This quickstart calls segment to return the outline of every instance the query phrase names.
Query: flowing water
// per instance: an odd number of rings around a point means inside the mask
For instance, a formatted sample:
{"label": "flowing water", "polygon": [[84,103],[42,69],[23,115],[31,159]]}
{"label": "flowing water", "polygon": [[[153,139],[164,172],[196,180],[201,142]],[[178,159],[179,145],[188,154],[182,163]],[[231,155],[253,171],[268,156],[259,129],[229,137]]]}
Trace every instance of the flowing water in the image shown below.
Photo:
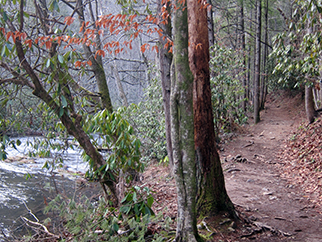
{"label": "flowing water", "polygon": [[[53,183],[57,184],[58,190],[71,191],[75,190],[75,180],[77,172],[84,173],[87,168],[87,164],[83,162],[80,155],[81,151],[78,149],[69,149],[65,150],[62,156],[63,163],[60,165],[63,168],[50,172],[42,167],[47,162],[52,162],[52,158],[47,158],[31,159],[27,157],[28,152],[33,150],[27,143],[34,142],[33,137],[24,137],[19,139],[22,144],[15,149],[10,146],[6,151],[11,162],[0,161],[0,241],[4,241],[13,234],[21,234],[21,226],[17,226],[22,223],[21,216],[26,216],[32,220],[33,219],[28,211],[32,211],[39,219],[45,218],[42,211],[45,205],[46,198],[53,197],[53,193],[49,192],[49,187],[54,188]],[[31,174],[32,178],[26,179],[26,174]],[[52,157],[56,156],[58,153],[52,152]]]}

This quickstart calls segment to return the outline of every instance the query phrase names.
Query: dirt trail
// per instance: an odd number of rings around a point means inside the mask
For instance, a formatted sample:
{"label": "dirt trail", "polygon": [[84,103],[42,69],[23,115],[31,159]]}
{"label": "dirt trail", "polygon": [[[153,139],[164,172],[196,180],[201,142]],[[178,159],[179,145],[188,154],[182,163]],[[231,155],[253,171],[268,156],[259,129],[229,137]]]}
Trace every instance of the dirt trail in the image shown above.
{"label": "dirt trail", "polygon": [[262,238],[255,241],[300,241],[311,242],[322,241],[322,215],[311,205],[300,189],[289,181],[281,177],[277,165],[280,161],[275,157],[282,145],[284,140],[290,139],[291,131],[297,127],[304,118],[304,106],[301,102],[300,98],[289,98],[279,97],[275,95],[275,97],[270,97],[266,105],[266,109],[261,112],[261,122],[256,125],[250,125],[245,133],[230,141],[222,146],[223,150],[220,154],[221,159],[224,160],[223,166],[226,182],[226,186],[228,193],[234,204],[242,208],[250,219],[258,223],[262,223],[283,232],[290,236],[271,238]]}

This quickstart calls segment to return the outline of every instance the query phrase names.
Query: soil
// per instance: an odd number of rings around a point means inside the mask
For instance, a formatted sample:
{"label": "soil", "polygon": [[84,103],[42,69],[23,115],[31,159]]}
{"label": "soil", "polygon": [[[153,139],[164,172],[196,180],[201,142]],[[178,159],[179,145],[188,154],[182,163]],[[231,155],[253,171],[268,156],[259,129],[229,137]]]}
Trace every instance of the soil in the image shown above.
{"label": "soil", "polygon": [[[205,218],[200,224],[204,222],[209,228],[208,233],[204,226],[200,226],[200,233],[207,237],[207,241],[296,241],[309,242],[322,241],[322,221],[321,208],[314,204],[300,186],[291,179],[285,179],[283,167],[285,163],[279,158],[287,141],[291,138],[292,132],[296,131],[300,125],[305,125],[305,116],[303,100],[300,95],[292,97],[282,92],[270,94],[267,100],[266,107],[261,113],[261,120],[257,125],[250,124],[240,128],[237,133],[226,137],[220,147],[220,154],[226,182],[226,188],[241,220],[234,222],[221,215],[221,222],[213,223],[214,218]],[[156,212],[161,211],[175,220],[176,215],[176,191],[175,182],[170,176],[167,168],[156,165],[148,167],[147,171],[143,174],[142,181],[156,192],[155,196],[156,202],[153,207]],[[254,122],[250,118],[249,123]]]}

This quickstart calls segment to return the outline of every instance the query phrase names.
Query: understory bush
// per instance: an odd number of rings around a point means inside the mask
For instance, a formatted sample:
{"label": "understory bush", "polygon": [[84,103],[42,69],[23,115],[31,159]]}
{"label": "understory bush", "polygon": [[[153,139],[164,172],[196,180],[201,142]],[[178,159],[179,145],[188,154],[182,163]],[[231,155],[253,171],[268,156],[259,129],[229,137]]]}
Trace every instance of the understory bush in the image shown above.
{"label": "understory bush", "polygon": [[[170,218],[163,218],[162,215],[155,216],[151,208],[153,201],[150,191],[144,187],[143,189],[136,187],[127,194],[123,200],[121,207],[117,209],[109,206],[105,199],[101,197],[98,201],[94,202],[84,196],[78,203],[73,199],[66,200],[59,195],[53,200],[48,205],[45,209],[45,213],[49,213],[58,215],[62,226],[55,228],[54,233],[64,235],[61,241],[87,241],[113,241],[117,242],[122,241],[164,241],[167,236],[171,220]],[[51,223],[51,219],[47,218],[43,224]]]}
{"label": "understory bush", "polygon": [[211,79],[212,101],[214,116],[214,120],[217,132],[219,132],[219,130],[230,131],[232,122],[233,123],[241,124],[247,121],[246,114],[242,107],[243,95],[245,92],[242,81],[244,70],[242,60],[239,53],[233,49],[215,44],[211,49],[210,69],[214,76]]}
{"label": "understory bush", "polygon": [[150,85],[145,89],[144,100],[137,105],[131,104],[127,111],[128,119],[131,123],[134,128],[136,134],[140,139],[142,143],[142,156],[141,161],[149,161],[153,159],[162,160],[166,157],[167,153],[166,146],[165,125],[165,121],[162,96],[161,82],[159,78],[155,78],[150,81]]}

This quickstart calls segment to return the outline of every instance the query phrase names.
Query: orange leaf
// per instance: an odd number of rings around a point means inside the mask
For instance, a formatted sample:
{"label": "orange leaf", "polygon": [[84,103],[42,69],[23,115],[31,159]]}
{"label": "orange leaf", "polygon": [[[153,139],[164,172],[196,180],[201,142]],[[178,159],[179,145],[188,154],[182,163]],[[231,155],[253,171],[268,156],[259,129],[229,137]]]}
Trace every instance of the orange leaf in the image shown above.
{"label": "orange leaf", "polygon": [[92,66],[92,62],[90,61],[91,60],[87,61],[87,64],[90,66]]}
{"label": "orange leaf", "polygon": [[30,39],[26,40],[25,40],[24,44],[25,42],[26,46],[27,44],[30,49],[32,46],[32,40]]}
{"label": "orange leaf", "polygon": [[81,62],[80,61],[76,61],[75,63],[75,67],[80,67],[81,66]]}
{"label": "orange leaf", "polygon": [[67,25],[71,25],[75,19],[76,18],[70,17],[72,16],[68,16],[66,17],[65,18],[64,23]]}
{"label": "orange leaf", "polygon": [[152,47],[152,51],[155,50],[158,54],[158,45],[157,47],[156,45]]}
{"label": "orange leaf", "polygon": [[46,43],[46,48],[49,49],[51,48],[52,44],[52,42],[50,41],[46,41],[45,45]]}
{"label": "orange leaf", "polygon": [[83,22],[81,27],[79,31],[80,34],[83,30],[85,25],[85,22]]}
{"label": "orange leaf", "polygon": [[6,41],[8,41],[11,35],[12,37],[13,33],[12,32],[8,32],[6,35]]}
{"label": "orange leaf", "polygon": [[200,43],[198,43],[195,48],[198,49],[198,48],[202,49],[202,44]]}

